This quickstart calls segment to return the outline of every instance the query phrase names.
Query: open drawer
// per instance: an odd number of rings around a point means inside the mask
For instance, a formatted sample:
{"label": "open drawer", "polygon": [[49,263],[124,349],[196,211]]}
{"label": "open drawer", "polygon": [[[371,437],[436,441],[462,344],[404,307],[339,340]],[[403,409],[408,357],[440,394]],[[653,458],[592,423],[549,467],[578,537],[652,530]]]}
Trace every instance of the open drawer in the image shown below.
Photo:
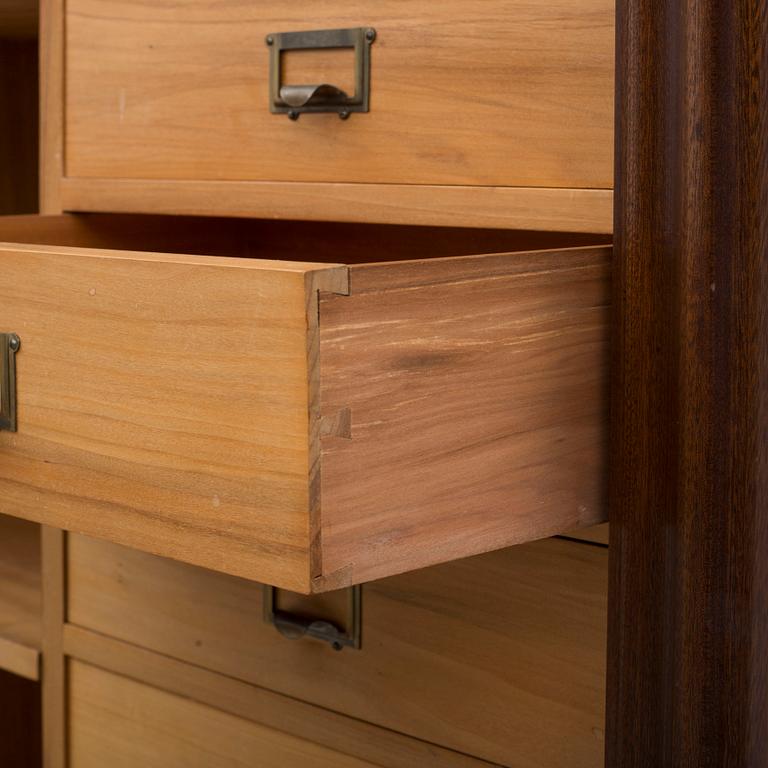
{"label": "open drawer", "polygon": [[20,348],[3,356],[6,372],[15,366],[16,431],[0,431],[0,511],[299,592],[333,589],[586,526],[605,520],[604,479],[606,340],[610,249],[600,237],[507,231],[128,216],[15,217],[0,222],[0,333],[18,335]]}

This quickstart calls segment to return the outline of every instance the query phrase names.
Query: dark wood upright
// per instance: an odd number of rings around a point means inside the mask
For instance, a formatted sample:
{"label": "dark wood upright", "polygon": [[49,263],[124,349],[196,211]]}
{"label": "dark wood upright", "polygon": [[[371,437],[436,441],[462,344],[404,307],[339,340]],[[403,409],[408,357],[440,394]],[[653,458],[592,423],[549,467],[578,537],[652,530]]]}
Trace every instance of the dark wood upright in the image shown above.
{"label": "dark wood upright", "polygon": [[611,565],[607,737],[607,765],[611,768],[763,768],[768,765],[768,314],[768,130],[768,4],[763,0],[619,0],[617,26],[617,150],[611,472]]}

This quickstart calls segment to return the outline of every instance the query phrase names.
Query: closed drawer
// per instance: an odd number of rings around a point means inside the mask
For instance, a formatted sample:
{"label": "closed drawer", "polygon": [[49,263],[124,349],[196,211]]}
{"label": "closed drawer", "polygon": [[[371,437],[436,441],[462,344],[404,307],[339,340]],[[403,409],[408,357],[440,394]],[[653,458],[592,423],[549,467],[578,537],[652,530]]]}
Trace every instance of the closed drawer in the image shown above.
{"label": "closed drawer", "polygon": [[[326,644],[310,640],[287,640],[262,620],[260,586],[80,536],[68,537],[68,618],[71,623],[169,657],[333,710],[450,749],[514,768],[595,768],[602,764],[605,687],[605,646],[608,548],[554,538],[378,581],[363,587],[362,649],[335,652]],[[343,625],[346,597],[343,592],[305,598],[280,591],[280,607]]]}
{"label": "closed drawer", "polygon": [[[612,0],[559,0],[532,3],[525,0],[453,0],[437,4],[382,0],[241,3],[237,0],[162,0],[150,4],[137,0],[68,0],[65,11],[64,206],[68,209],[185,212],[219,212],[285,216],[287,211],[317,218],[471,224],[496,217],[495,225],[553,228],[572,227],[578,220],[610,232],[610,191],[612,183],[614,4]],[[270,34],[336,28],[373,28],[377,36],[370,48],[370,111],[341,121],[336,113],[303,115],[296,121],[270,111]],[[285,51],[280,85],[328,83],[351,94],[356,86],[352,50]]]}
{"label": "closed drawer", "polygon": [[[48,244],[5,243],[0,250],[4,279],[0,292],[0,330],[22,339],[15,357],[18,432],[0,431],[0,511],[300,592],[323,591],[602,522],[608,247],[561,248],[567,238],[505,233],[190,220],[67,216],[0,223],[0,239]],[[165,253],[117,250],[125,247],[172,251]],[[549,244],[560,249],[515,253]]]}
{"label": "closed drawer", "polygon": [[69,767],[74,768],[101,768],[106,765],[123,768],[187,768],[194,765],[209,768],[307,768],[375,768],[376,764],[336,751],[283,731],[277,730],[79,662],[74,661],[69,666],[68,711]]}

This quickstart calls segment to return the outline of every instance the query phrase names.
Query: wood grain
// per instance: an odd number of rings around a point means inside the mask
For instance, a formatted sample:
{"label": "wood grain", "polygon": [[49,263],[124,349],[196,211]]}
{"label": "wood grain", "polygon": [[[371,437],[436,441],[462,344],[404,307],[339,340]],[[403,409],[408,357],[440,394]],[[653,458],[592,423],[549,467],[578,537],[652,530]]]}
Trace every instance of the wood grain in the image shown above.
{"label": "wood grain", "polygon": [[65,650],[70,657],[208,705],[223,711],[357,758],[390,768],[411,768],[415,765],[428,765],[432,768],[488,768],[489,763],[455,752],[315,706],[147,650],[140,647],[68,624],[65,628]]}
{"label": "wood grain", "polygon": [[417,185],[283,182],[138,180],[63,178],[61,182],[61,200],[57,210],[126,213],[158,213],[184,215],[209,215],[400,224],[481,227],[592,233],[612,233],[613,192],[605,189],[565,189],[486,186],[482,187]]}
{"label": "wood grain", "polygon": [[7,638],[0,633],[0,670],[5,671],[29,680],[36,681],[40,679],[40,653],[38,649],[29,646]]}
{"label": "wood grain", "polygon": [[7,39],[3,37],[5,0],[0,6],[0,215],[34,213],[38,205],[38,149],[37,142],[38,120],[38,47],[35,39]]}
{"label": "wood grain", "polygon": [[39,680],[39,659],[41,643],[41,607],[40,536],[39,527],[31,523],[0,515],[0,668],[32,680]]}
{"label": "wood grain", "polygon": [[43,639],[42,710],[43,768],[67,768],[66,707],[66,675],[63,642],[63,632],[66,619],[66,534],[60,529],[41,526],[42,560]]}
{"label": "wood grain", "polygon": [[604,470],[606,428],[607,322],[610,248],[487,256],[350,267],[350,296],[327,296],[320,301],[322,413],[332,419],[349,408],[352,428],[342,435],[328,434],[322,441],[322,510],[318,581],[323,588],[359,582],[563,532],[605,521]]}
{"label": "wood grain", "polygon": [[[261,619],[261,586],[83,537],[71,535],[69,554],[70,622],[170,657],[291,696],[425,741],[516,768],[593,768],[601,763],[604,708],[605,623],[608,550],[554,538],[365,585],[362,651],[337,653],[319,642],[287,640]],[[343,620],[344,593],[304,598],[280,592],[281,606],[320,618]],[[117,664],[120,653],[106,654],[97,662]]]}
{"label": "wood grain", "polygon": [[326,768],[331,765],[341,768],[364,768],[372,763],[345,755],[277,730],[267,728],[204,705],[77,662],[69,664],[69,767],[74,768],[101,768],[107,764],[120,768],[188,768],[193,765],[214,768],[250,768],[256,764],[261,768]]}
{"label": "wood grain", "polygon": [[702,768],[757,768],[765,765],[768,746],[768,341],[768,19],[765,4],[743,0],[721,3],[710,0],[623,0],[618,5],[618,127],[614,360],[611,468],[611,582],[607,762],[609,768]]}
{"label": "wood grain", "polygon": [[[137,215],[12,217],[0,223],[3,264],[25,289],[8,284],[0,321],[25,336],[19,358],[20,433],[0,439],[6,459],[1,470],[7,512],[303,592],[326,590],[593,524],[606,518],[602,492],[608,247],[498,254],[499,249],[557,246],[588,241],[587,236],[509,231],[246,221]],[[354,295],[348,298],[348,270],[333,261],[348,254],[354,277]],[[424,481],[426,475],[452,478],[444,489]],[[144,252],[154,246],[193,254]],[[459,256],[472,246],[487,255]],[[318,304],[318,289],[334,291]],[[377,257],[386,263],[354,265]],[[394,477],[399,491],[388,493]]]}
{"label": "wood grain", "polygon": [[[304,1],[258,3],[159,0],[149,5],[139,0],[68,0],[66,11],[66,176],[85,178],[278,181],[579,188],[612,187],[613,5],[609,0],[552,0],[546,3],[485,0],[478,6],[465,0],[448,0],[428,9],[398,0],[331,0],[318,7]],[[268,32],[358,26],[375,26],[378,36],[372,50],[372,112],[341,122],[336,114],[303,117],[295,123],[268,110]]]}
{"label": "wood grain", "polygon": [[19,245],[0,248],[5,278],[0,293],[0,326],[16,330],[23,342],[17,361],[19,432],[0,434],[0,511],[90,534],[225,571],[306,591],[309,587],[309,429],[314,417],[309,404],[307,332],[318,313],[307,313],[307,296],[323,286],[334,290],[346,271],[331,268],[310,276],[315,267],[303,263],[133,253]]}

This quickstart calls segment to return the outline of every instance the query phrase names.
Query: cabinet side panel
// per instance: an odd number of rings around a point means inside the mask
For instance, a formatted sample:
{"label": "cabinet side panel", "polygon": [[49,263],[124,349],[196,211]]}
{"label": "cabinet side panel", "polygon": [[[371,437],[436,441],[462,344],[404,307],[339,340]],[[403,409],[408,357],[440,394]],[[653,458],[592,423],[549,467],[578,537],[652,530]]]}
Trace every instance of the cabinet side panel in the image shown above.
{"label": "cabinet side panel", "polygon": [[322,532],[323,566],[317,589],[364,581],[599,523],[605,519],[604,478],[606,353],[610,248],[527,253],[350,268],[351,296],[325,296],[321,302],[322,410],[330,426],[322,444]]}

